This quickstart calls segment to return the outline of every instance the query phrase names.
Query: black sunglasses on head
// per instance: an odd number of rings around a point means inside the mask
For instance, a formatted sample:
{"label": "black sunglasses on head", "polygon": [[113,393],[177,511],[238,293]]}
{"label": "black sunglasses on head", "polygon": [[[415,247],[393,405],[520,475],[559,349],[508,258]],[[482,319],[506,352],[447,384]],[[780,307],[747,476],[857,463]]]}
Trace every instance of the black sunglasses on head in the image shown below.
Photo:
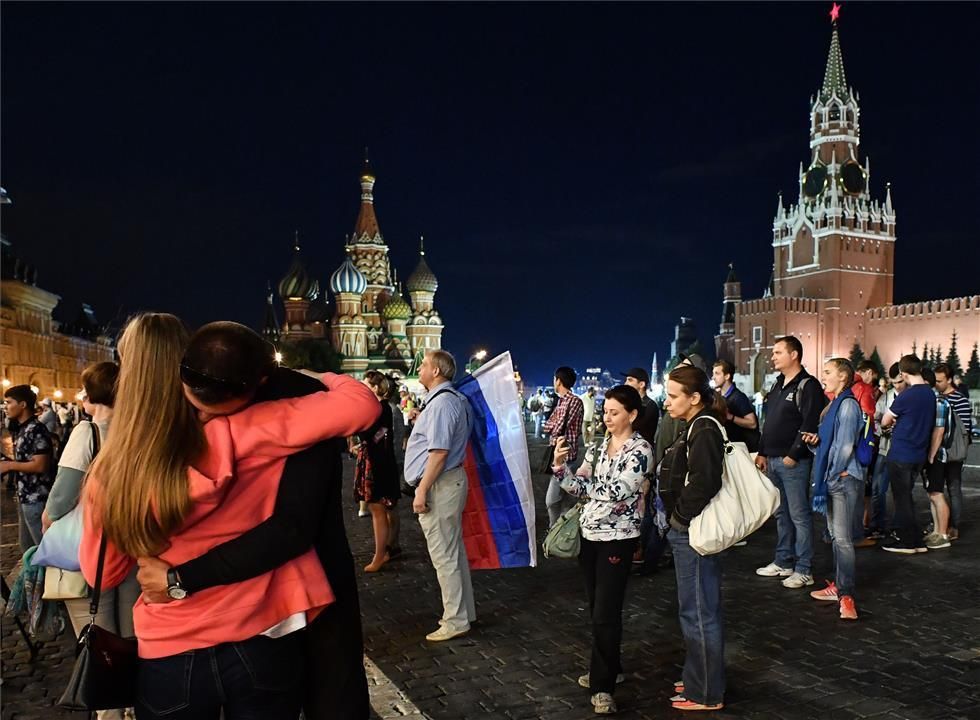
{"label": "black sunglasses on head", "polygon": [[240,381],[227,380],[215,377],[201,371],[199,371],[181,362],[180,369],[180,379],[186,384],[194,388],[218,388],[230,391],[234,393],[244,393],[247,388],[247,383]]}

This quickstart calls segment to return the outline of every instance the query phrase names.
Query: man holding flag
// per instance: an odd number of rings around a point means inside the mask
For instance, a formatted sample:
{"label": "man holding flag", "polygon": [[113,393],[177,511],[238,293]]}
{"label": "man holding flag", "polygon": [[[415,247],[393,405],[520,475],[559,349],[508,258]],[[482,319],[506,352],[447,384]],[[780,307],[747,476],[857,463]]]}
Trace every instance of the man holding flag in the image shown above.
{"label": "man holding flag", "polygon": [[405,481],[416,488],[412,510],[417,514],[442,593],[443,613],[439,628],[427,635],[426,639],[432,642],[446,641],[467,633],[476,618],[469,564],[463,538],[462,515],[467,501],[468,479],[463,467],[473,422],[469,401],[451,384],[457,370],[454,358],[445,350],[427,352],[419,368],[419,381],[428,391],[421,410],[416,412],[415,423],[405,451]]}

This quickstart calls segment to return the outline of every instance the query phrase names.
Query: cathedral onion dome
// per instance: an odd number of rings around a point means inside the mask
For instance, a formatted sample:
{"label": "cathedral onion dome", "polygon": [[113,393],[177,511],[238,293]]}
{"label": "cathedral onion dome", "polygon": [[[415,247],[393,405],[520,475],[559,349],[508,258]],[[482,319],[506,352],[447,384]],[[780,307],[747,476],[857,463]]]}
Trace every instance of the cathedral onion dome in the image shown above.
{"label": "cathedral onion dome", "polygon": [[294,245],[294,254],[292,263],[287,273],[280,281],[278,285],[279,295],[284,300],[313,300],[318,287],[308,274],[301,260],[298,238]]}
{"label": "cathedral onion dome", "polygon": [[348,254],[344,262],[332,275],[330,281],[330,288],[335,294],[344,293],[363,294],[367,287],[367,281],[363,273],[357,269],[351,259],[349,248]]}
{"label": "cathedral onion dome", "polygon": [[386,304],[381,313],[382,317],[385,321],[398,320],[409,320],[412,315],[412,310],[399,291],[393,295],[391,299]]}
{"label": "cathedral onion dome", "polygon": [[438,283],[437,279],[425,261],[424,243],[420,250],[420,259],[418,264],[408,279],[406,286],[410,292],[415,292],[420,291],[434,293],[438,290]]}

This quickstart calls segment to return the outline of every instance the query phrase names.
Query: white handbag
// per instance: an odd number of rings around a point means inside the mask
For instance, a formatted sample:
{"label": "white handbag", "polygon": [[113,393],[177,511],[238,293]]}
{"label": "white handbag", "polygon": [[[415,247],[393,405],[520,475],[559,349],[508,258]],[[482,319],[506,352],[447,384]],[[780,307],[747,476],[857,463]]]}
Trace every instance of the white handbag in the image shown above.
{"label": "white handbag", "polygon": [[[779,492],[765,474],[757,468],[745,444],[741,442],[730,442],[722,424],[715,418],[709,415],[703,415],[719,426],[724,443],[722,482],[721,488],[699,515],[692,520],[689,527],[689,545],[701,555],[711,555],[725,550],[760,528],[778,508],[780,501]],[[687,436],[689,441],[692,423]]]}
{"label": "white handbag", "polygon": [[45,570],[44,588],[42,600],[64,600],[84,598],[88,596],[88,586],[81,572],[65,570],[48,566]]}

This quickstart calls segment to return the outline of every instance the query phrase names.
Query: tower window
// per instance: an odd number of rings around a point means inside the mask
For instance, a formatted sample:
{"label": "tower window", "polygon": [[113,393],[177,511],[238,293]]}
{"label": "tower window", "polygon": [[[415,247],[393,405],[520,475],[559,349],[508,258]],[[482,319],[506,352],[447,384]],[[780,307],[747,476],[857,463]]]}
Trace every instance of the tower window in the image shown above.
{"label": "tower window", "polygon": [[762,326],[754,326],[752,329],[752,340],[753,344],[758,345],[762,345],[763,335],[763,330]]}

